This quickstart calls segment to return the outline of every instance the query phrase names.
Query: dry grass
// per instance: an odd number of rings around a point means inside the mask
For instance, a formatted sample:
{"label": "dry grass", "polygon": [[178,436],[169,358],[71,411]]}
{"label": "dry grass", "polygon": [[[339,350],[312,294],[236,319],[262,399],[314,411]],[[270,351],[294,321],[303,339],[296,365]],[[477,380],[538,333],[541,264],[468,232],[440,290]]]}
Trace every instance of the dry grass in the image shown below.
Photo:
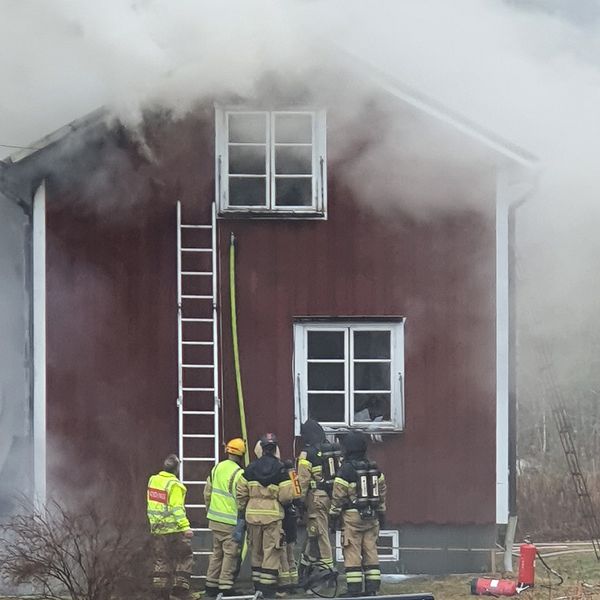
{"label": "dry grass", "polygon": [[[572,600],[600,600],[600,564],[596,559],[593,553],[581,553],[552,557],[547,559],[548,565],[563,575],[565,582],[560,586],[556,585],[557,581],[555,577],[549,577],[545,569],[538,561],[536,565],[536,586],[534,590],[527,590],[520,595],[525,600],[556,600],[560,598]],[[412,578],[397,584],[384,584],[382,592],[386,594],[403,593],[431,592],[437,600],[463,600],[474,599],[470,592],[470,583],[473,578],[482,574],[465,574],[435,577],[429,576]],[[494,578],[502,577],[501,573],[495,573]],[[581,587],[582,582],[587,586]]]}
{"label": "dry grass", "polygon": [[[536,567],[536,589],[524,591],[521,595],[522,600],[600,600],[600,564],[596,559],[593,553],[588,552],[551,557],[546,560],[550,566],[563,575],[565,581],[561,586],[557,586],[555,578],[549,576],[538,560]],[[396,584],[389,584],[385,583],[382,587],[381,594],[393,594],[431,592],[437,600],[474,600],[470,592],[470,583],[473,578],[486,575],[478,574],[462,574],[443,576],[421,576],[412,578]],[[503,576],[499,573],[487,575],[496,578]],[[0,600],[24,600],[12,598],[0,598]]]}

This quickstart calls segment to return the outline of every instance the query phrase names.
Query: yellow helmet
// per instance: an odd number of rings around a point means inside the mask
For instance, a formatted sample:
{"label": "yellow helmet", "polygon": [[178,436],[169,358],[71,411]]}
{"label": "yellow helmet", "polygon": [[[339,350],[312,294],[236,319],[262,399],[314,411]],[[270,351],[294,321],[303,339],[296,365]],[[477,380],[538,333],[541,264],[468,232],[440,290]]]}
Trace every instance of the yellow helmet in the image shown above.
{"label": "yellow helmet", "polygon": [[244,456],[246,449],[246,445],[243,439],[239,438],[234,438],[228,442],[225,449],[226,453],[239,456]]}

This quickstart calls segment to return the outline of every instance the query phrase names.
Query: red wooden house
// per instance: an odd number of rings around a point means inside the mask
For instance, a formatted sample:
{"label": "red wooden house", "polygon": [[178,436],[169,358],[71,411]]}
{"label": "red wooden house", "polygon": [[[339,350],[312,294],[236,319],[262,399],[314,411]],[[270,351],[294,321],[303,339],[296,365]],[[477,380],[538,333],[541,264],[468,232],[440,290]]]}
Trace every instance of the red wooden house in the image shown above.
{"label": "red wooden house", "polygon": [[235,240],[235,273],[239,356],[250,445],[265,431],[273,431],[280,437],[283,455],[292,456],[300,422],[310,416],[319,419],[331,434],[357,428],[372,434],[371,453],[387,476],[390,500],[382,553],[386,568],[397,573],[485,569],[498,531],[514,508],[514,438],[509,435],[515,407],[512,322],[511,239],[516,207],[523,199],[533,159],[529,155],[390,80],[371,82],[368,102],[350,74],[340,71],[325,95],[317,87],[266,85],[252,98],[210,98],[182,119],[158,112],[149,113],[135,136],[100,112],[71,125],[6,162],[0,173],[3,226],[23,232],[12,244],[19,270],[6,268],[5,289],[16,289],[12,306],[23,300],[13,341],[25,338],[12,362],[22,374],[21,417],[32,420],[32,453],[22,452],[37,493],[110,494],[117,488],[142,509],[146,479],[169,451],[181,452],[192,520],[203,529],[202,482],[225,440],[241,431],[232,335],[230,269],[231,242]]}

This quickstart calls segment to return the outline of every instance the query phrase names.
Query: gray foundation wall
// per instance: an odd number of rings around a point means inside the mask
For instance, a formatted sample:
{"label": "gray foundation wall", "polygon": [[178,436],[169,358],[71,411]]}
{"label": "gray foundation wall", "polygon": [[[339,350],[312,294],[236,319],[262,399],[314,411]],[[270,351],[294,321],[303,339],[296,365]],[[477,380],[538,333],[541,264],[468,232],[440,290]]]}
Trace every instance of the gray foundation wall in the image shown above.
{"label": "gray foundation wall", "polygon": [[21,207],[0,192],[0,518],[11,513],[18,503],[20,494],[30,495],[32,488],[32,470],[31,384],[30,307],[30,220]]}

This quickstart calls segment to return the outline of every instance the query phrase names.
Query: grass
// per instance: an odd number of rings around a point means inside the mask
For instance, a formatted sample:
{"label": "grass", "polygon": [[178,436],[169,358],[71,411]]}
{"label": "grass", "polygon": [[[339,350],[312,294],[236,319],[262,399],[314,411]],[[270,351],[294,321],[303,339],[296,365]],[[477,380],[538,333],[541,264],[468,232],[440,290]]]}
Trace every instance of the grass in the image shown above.
{"label": "grass", "polygon": [[[557,586],[557,579],[549,574],[539,561],[536,562],[536,587],[532,590],[527,590],[521,594],[520,599],[528,600],[600,600],[600,564],[592,552],[551,556],[545,561],[565,578],[563,585]],[[482,576],[500,578],[503,574],[498,573],[489,575],[469,574],[438,576],[419,576],[394,584],[383,583],[381,594],[393,594],[431,592],[437,600],[474,600],[470,592],[470,583],[473,578]],[[24,600],[6,597],[0,600]],[[506,577],[516,579],[516,575]]]}
{"label": "grass", "polygon": [[[536,587],[532,590],[527,590],[519,596],[524,600],[554,600],[567,597],[571,600],[600,600],[600,564],[593,553],[588,552],[550,557],[545,560],[550,567],[562,575],[566,581],[560,586],[556,577],[549,574],[540,562],[536,560]],[[501,578],[503,574],[498,573],[489,575],[475,574],[415,577],[399,583],[383,585],[381,593],[385,594],[431,592],[437,600],[473,600],[470,590],[470,583],[473,578],[483,576],[488,577]],[[507,578],[516,579],[516,573],[513,577],[509,574]],[[586,583],[582,588],[581,583]]]}

